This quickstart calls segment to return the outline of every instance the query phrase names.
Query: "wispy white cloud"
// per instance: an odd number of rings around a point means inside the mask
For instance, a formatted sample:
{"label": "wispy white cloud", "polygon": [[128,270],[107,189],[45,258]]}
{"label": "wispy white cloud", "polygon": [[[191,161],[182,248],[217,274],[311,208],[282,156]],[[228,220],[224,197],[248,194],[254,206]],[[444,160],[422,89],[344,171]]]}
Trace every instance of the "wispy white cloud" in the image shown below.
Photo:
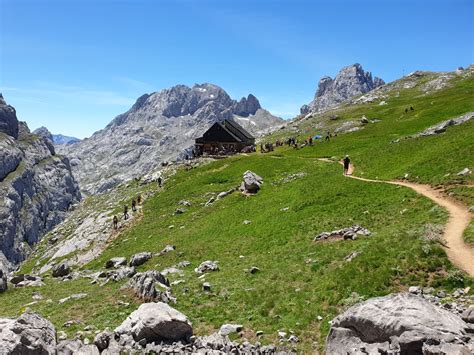
{"label": "wispy white cloud", "polygon": [[67,101],[81,102],[90,105],[98,105],[129,106],[133,104],[135,99],[114,91],[93,89],[84,87],[64,85],[55,83],[43,82],[38,82],[27,88],[11,87],[0,87],[0,92],[11,93],[15,96],[16,100],[28,100],[31,102],[41,102],[45,101],[52,102],[58,101],[62,102]]}

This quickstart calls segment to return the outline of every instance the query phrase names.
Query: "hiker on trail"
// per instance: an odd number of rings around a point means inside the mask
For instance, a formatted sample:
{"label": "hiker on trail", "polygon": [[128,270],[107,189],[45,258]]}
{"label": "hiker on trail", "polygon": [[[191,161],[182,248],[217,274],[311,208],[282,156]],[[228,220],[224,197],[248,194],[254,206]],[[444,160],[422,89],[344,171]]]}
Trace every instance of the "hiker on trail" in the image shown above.
{"label": "hiker on trail", "polygon": [[128,206],[126,205],[124,205],[124,220],[127,220],[129,216],[128,211]]}
{"label": "hiker on trail", "polygon": [[344,171],[344,175],[348,175],[348,173],[350,165],[350,159],[348,155],[347,154],[343,160]]}
{"label": "hiker on trail", "polygon": [[137,204],[141,204],[141,194],[138,194],[137,198],[136,201],[137,199]]}
{"label": "hiker on trail", "polygon": [[118,219],[116,215],[114,215],[113,220],[113,228],[116,229],[118,228]]}
{"label": "hiker on trail", "polygon": [[308,140],[310,146],[314,145],[313,144],[313,138],[311,135]]}
{"label": "hiker on trail", "polygon": [[413,106],[410,106],[410,111],[414,111],[414,110]]}
{"label": "hiker on trail", "polygon": [[328,142],[330,141],[330,137],[331,137],[330,131],[327,131],[326,138],[325,136],[325,141]]}
{"label": "hiker on trail", "polygon": [[135,199],[132,199],[132,211],[135,212],[136,212],[136,203]]}
{"label": "hiker on trail", "polygon": [[160,175],[158,178],[158,183],[160,189],[162,186],[162,179]]}
{"label": "hiker on trail", "polygon": [[405,111],[405,113],[408,113],[408,108],[406,108]]}

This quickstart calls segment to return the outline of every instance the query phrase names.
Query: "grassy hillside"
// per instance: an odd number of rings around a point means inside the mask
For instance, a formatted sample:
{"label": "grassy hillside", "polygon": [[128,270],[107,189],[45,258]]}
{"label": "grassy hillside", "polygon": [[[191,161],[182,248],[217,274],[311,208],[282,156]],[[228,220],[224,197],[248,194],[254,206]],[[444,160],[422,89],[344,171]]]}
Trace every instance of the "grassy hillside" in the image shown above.
{"label": "grassy hillside", "polygon": [[[467,203],[472,204],[472,176],[458,177],[456,173],[466,167],[472,168],[473,145],[472,141],[473,123],[447,129],[446,134],[426,138],[402,140],[392,145],[392,140],[410,135],[445,119],[474,110],[472,98],[474,79],[454,79],[448,88],[424,95],[415,88],[398,90],[399,96],[387,99],[387,105],[369,104],[346,106],[325,115],[313,117],[297,122],[301,137],[320,132],[323,128],[314,128],[318,124],[338,125],[347,120],[364,116],[381,120],[353,133],[339,135],[329,143],[320,143],[297,150],[285,147],[268,154],[244,155],[218,161],[190,170],[181,170],[166,181],[164,189],[144,202],[142,218],[119,235],[99,257],[83,268],[98,271],[111,256],[128,256],[141,251],[159,252],[167,244],[176,245],[176,251],[152,259],[140,268],[162,270],[184,260],[191,261],[191,266],[183,269],[183,276],[170,275],[171,280],[185,280],[172,288],[178,300],[175,307],[190,317],[198,333],[207,333],[228,322],[243,323],[246,339],[256,340],[255,332],[264,331],[262,342],[277,342],[277,330],[294,331],[300,340],[298,349],[306,351],[323,348],[331,319],[347,306],[364,299],[405,289],[411,285],[428,285],[445,290],[474,285],[471,279],[451,265],[437,239],[448,216],[443,210],[425,198],[406,188],[381,184],[372,184],[345,178],[339,164],[319,161],[315,158],[350,154],[359,175],[389,179],[401,177],[407,172],[410,179],[433,184],[449,189]],[[116,326],[137,306],[138,301],[119,287],[126,281],[98,286],[85,279],[63,282],[46,278],[47,287],[10,290],[0,296],[0,315],[17,315],[27,306],[50,318],[58,328],[72,334],[90,324],[101,329]],[[236,192],[208,206],[204,206],[211,196],[237,186],[246,170],[251,170],[264,178],[263,189],[255,195],[248,197]],[[314,242],[313,237],[321,232],[350,226],[357,223],[371,230],[373,235],[352,241]],[[200,279],[193,269],[206,260],[217,260],[221,269]],[[78,292],[85,292],[89,297],[59,305],[57,300]],[[183,198],[193,204],[182,214],[174,214]],[[33,291],[40,291],[44,299],[29,306]],[[81,324],[66,328],[62,323],[77,318]],[[204,280],[212,284],[211,292],[201,291]],[[280,131],[272,137],[288,137],[289,129]],[[415,111],[405,116],[404,107],[413,104]],[[255,265],[262,271],[252,274],[244,271]],[[23,269],[28,272],[38,260],[32,259]],[[351,262],[344,260],[352,252],[360,253]],[[339,117],[334,122],[328,118],[335,113]]]}

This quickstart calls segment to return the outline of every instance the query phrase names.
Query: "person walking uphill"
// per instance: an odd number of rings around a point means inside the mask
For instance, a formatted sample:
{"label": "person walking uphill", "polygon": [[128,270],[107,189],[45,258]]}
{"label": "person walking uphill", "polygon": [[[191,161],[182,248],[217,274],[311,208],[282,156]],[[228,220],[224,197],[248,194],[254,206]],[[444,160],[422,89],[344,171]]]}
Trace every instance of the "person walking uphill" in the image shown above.
{"label": "person walking uphill", "polygon": [[343,160],[344,174],[344,175],[348,175],[348,173],[350,165],[350,159],[348,155],[347,154]]}

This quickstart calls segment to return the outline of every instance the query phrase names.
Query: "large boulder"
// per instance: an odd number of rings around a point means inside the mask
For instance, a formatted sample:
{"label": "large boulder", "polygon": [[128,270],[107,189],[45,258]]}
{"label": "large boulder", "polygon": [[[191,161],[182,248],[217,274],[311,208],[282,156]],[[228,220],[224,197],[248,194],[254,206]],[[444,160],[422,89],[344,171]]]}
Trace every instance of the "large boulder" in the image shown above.
{"label": "large boulder", "polygon": [[35,313],[25,313],[16,319],[6,318],[0,318],[0,354],[56,354],[56,331],[53,325],[47,320]]}
{"label": "large boulder", "polygon": [[[390,349],[392,353],[403,354],[446,354],[439,349],[460,348],[467,352],[474,350],[470,345],[467,330],[468,326],[460,317],[429,302],[419,296],[408,293],[400,293],[378,298],[374,298],[356,305],[334,319],[327,340],[327,353],[335,355],[363,353],[387,353]],[[439,350],[439,352],[428,352],[428,348],[432,351]]]}
{"label": "large boulder", "polygon": [[156,303],[144,303],[125,320],[115,331],[118,335],[127,334],[132,335],[135,341],[139,341],[145,339],[147,343],[163,341],[188,341],[193,333],[192,325],[186,316],[173,308],[162,302]]}
{"label": "large boulder", "polygon": [[245,193],[257,193],[260,189],[261,185],[263,184],[263,180],[261,177],[250,171],[246,171],[243,175],[243,181],[241,185],[241,190]]}

